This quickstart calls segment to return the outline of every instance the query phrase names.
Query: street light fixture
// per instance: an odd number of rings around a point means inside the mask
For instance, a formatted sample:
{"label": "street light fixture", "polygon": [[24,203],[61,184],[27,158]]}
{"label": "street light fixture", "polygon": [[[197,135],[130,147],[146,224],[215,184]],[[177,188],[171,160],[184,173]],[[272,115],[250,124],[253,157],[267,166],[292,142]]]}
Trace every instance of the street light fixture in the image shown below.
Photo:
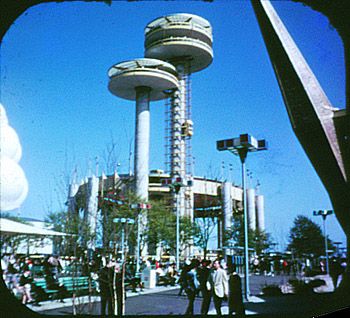
{"label": "street light fixture", "polygon": [[122,261],[124,261],[125,257],[125,234],[126,224],[134,224],[134,219],[128,218],[114,218],[113,221],[113,223],[121,223],[122,225],[122,239],[121,237],[122,243],[121,242],[122,247]]}
{"label": "street light fixture", "polygon": [[313,211],[313,215],[316,216],[322,216],[323,222],[323,227],[325,246],[326,264],[326,270],[327,276],[329,273],[329,266],[328,247],[328,242],[326,232],[326,219],[327,215],[329,215],[333,214],[333,210],[319,210],[317,211]]}
{"label": "street light fixture", "polygon": [[336,254],[338,258],[340,254],[340,244],[341,246],[342,242],[333,242],[333,243],[336,247]]}
{"label": "street light fixture", "polygon": [[129,206],[131,210],[132,209],[137,210],[137,242],[135,254],[136,254],[136,273],[139,273],[140,271],[140,250],[141,232],[140,234],[142,211],[146,209],[148,210],[151,209],[151,204],[143,203],[134,203],[136,204],[132,204]]}
{"label": "street light fixture", "polygon": [[[171,178],[163,179],[162,182],[162,186],[168,186],[173,193],[174,193],[176,202],[176,210],[174,211],[176,215],[176,267],[179,271],[180,259],[179,251],[180,247],[180,222],[179,199],[179,193],[181,188],[186,186],[186,185],[181,177],[174,177],[176,178]],[[187,186],[192,186],[192,182],[193,181],[189,180],[187,182]]]}
{"label": "street light fixture", "polygon": [[245,283],[245,297],[247,301],[250,293],[249,288],[249,274],[248,235],[248,224],[246,206],[247,208],[246,187],[246,173],[245,162],[248,152],[252,152],[259,151],[267,149],[267,142],[264,140],[257,140],[252,136],[248,134],[241,134],[240,137],[217,141],[217,150],[222,151],[229,151],[234,154],[239,156],[241,161],[242,167],[242,178],[243,196],[244,218],[244,247],[245,269],[244,281]]}

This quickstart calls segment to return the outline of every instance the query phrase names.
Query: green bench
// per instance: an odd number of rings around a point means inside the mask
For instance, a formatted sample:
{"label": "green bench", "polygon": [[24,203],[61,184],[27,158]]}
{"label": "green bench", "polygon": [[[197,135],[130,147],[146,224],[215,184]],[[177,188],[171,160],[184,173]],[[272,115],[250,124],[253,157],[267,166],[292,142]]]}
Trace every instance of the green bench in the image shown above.
{"label": "green bench", "polygon": [[44,275],[44,266],[40,265],[33,265],[32,270],[31,268],[31,272],[33,276],[34,277],[43,277]]}
{"label": "green bench", "polygon": [[[61,283],[66,289],[69,293],[73,293],[74,292],[83,294],[85,293],[89,293],[90,287],[93,293],[96,289],[96,281],[92,280],[91,279],[89,283],[89,277],[87,276],[83,276],[79,277],[60,277],[59,279],[59,283]],[[91,284],[91,286],[88,285]]]}
{"label": "green bench", "polygon": [[[40,291],[41,289],[45,294],[46,298],[52,299],[55,298],[55,297],[59,291],[58,289],[49,289],[47,286],[46,280],[43,278],[38,278],[40,279],[35,279],[33,282],[34,288],[32,288],[32,291],[36,292],[34,293],[39,293],[38,290]],[[43,295],[41,295],[40,298],[43,298]]]}
{"label": "green bench", "polygon": [[[59,284],[63,285],[69,294],[70,296],[74,293],[79,295],[88,294],[90,289],[89,282],[89,277],[85,276],[80,277],[59,277]],[[58,294],[59,290],[57,289],[48,289],[46,281],[44,278],[40,278],[34,280],[33,284],[37,287],[41,288],[49,299],[54,299],[57,294]],[[93,280],[91,280],[91,288],[92,292],[96,292],[96,282]]]}

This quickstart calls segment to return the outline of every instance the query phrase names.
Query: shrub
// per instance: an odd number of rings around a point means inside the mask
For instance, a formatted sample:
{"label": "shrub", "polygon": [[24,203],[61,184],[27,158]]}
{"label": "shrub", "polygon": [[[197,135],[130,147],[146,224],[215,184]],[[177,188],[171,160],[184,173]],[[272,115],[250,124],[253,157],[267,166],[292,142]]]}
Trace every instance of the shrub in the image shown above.
{"label": "shrub", "polygon": [[263,287],[262,290],[263,294],[267,296],[275,296],[282,295],[282,293],[281,289],[278,285],[272,284],[273,285],[268,285]]}
{"label": "shrub", "polygon": [[293,289],[293,292],[296,294],[308,294],[313,292],[313,286],[310,284],[303,282],[305,281],[294,279],[290,279],[289,282]]}

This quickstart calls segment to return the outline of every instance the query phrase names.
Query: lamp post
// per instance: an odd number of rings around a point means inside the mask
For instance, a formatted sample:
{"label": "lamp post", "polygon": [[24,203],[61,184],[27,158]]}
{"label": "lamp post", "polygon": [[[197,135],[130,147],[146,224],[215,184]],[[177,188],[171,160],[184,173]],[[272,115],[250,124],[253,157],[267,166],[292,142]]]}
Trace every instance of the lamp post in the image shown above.
{"label": "lamp post", "polygon": [[135,254],[136,254],[136,273],[139,273],[140,271],[140,253],[141,235],[140,231],[141,225],[142,211],[146,209],[148,210],[151,209],[151,204],[141,203],[130,204],[130,209],[138,210],[137,211],[137,242]]}
{"label": "lamp post", "polygon": [[125,257],[125,236],[126,224],[134,224],[134,219],[128,218],[114,218],[113,221],[113,223],[121,223],[122,225],[122,235],[121,239],[122,253],[122,261],[124,261]]}
{"label": "lamp post", "polygon": [[183,183],[183,181],[181,177],[176,177],[172,179],[170,178],[169,178],[162,180],[162,186],[167,186],[170,188],[174,195],[174,199],[176,202],[175,206],[176,224],[176,269],[179,270],[180,260],[179,262],[180,255],[179,257],[180,241],[179,239],[180,235],[180,218],[179,197],[179,193],[181,188],[187,185]]}
{"label": "lamp post", "polygon": [[341,246],[342,242],[333,242],[333,243],[336,247],[336,253],[337,257],[339,257],[340,251],[340,244]]}
{"label": "lamp post", "polygon": [[175,191],[176,203],[176,269],[179,270],[180,262],[180,254],[179,256],[180,242],[179,238],[180,236],[180,216],[179,197],[179,192],[181,188],[183,185],[180,178],[172,185],[172,186],[174,193]]}
{"label": "lamp post", "polygon": [[329,266],[328,247],[328,242],[326,232],[326,219],[327,215],[329,215],[333,214],[333,210],[319,210],[317,211],[313,211],[313,215],[316,216],[317,216],[321,215],[323,220],[323,226],[324,238],[325,246],[326,264],[326,270],[327,276],[329,273]]}
{"label": "lamp post", "polygon": [[246,208],[247,208],[246,187],[246,172],[245,163],[248,152],[253,152],[267,149],[267,144],[265,140],[257,140],[252,136],[248,134],[241,134],[240,137],[217,141],[217,150],[222,151],[229,151],[234,154],[239,156],[242,166],[242,179],[243,197],[244,219],[244,247],[245,269],[244,279],[245,291],[245,298],[247,301],[250,293],[249,286],[249,274],[248,235],[248,220]]}

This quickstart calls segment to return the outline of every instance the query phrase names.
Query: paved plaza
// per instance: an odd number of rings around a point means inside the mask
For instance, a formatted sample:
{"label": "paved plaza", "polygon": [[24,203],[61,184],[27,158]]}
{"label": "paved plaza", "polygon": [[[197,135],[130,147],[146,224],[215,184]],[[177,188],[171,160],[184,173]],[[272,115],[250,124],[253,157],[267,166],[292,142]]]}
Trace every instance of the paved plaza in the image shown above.
{"label": "paved plaza", "polygon": [[[280,285],[286,283],[290,277],[286,276],[265,277],[263,276],[251,276],[250,283],[252,296],[245,304],[247,316],[262,317],[281,317],[286,318],[293,317],[304,318],[314,317],[335,311],[344,307],[334,293],[311,293],[303,296],[295,295],[265,296],[261,295],[261,290],[263,286],[275,284]],[[156,316],[163,315],[183,315],[186,310],[188,302],[186,295],[178,296],[179,288],[175,287],[159,287],[141,292],[134,293],[128,292],[127,294],[125,315],[132,315],[147,316],[150,315]],[[46,315],[73,315],[72,299],[67,299],[64,304],[55,301],[43,303],[41,307],[31,307],[31,309]],[[93,315],[100,315],[100,301],[99,297],[91,297],[90,302],[87,296],[86,296],[76,300],[76,314]],[[194,305],[194,313],[199,315],[202,298],[197,296]],[[224,301],[222,309],[223,314],[227,314],[227,303]],[[209,315],[215,315],[216,313],[212,302],[210,309]]]}

